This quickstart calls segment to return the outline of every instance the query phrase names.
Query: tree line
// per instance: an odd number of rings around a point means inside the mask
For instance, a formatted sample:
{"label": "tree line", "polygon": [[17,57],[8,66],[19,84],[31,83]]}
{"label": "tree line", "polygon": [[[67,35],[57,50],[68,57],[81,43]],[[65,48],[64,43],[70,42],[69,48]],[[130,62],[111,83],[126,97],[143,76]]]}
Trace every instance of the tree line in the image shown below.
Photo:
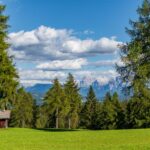
{"label": "tree line", "polygon": [[114,129],[121,128],[125,127],[125,103],[119,101],[118,95],[119,94],[115,93],[112,95],[109,93],[107,93],[103,101],[101,101],[97,99],[93,89],[91,85],[90,87],[85,101],[83,101],[82,97],[79,93],[79,89],[77,84],[72,74],[69,74],[66,83],[63,85],[61,85],[58,79],[55,79],[53,85],[46,94],[43,100],[43,104],[41,105],[40,110],[38,113],[37,118],[36,127],[41,128],[48,128],[52,127],[59,128],[76,128],[99,129]]}
{"label": "tree line", "polygon": [[62,85],[56,77],[51,88],[47,92],[44,97],[41,105],[36,105],[35,101],[30,94],[25,92],[23,88],[18,89],[18,97],[15,102],[14,106],[15,106],[12,110],[12,116],[10,121],[10,125],[16,127],[22,127],[45,128],[62,128],[73,129],[78,128],[98,130],[99,129],[114,129],[143,128],[150,127],[150,100],[145,98],[141,99],[137,99],[136,97],[133,97],[128,100],[120,100],[118,95],[116,92],[112,94],[108,92],[105,96],[103,100],[99,100],[96,96],[94,90],[92,86],[90,86],[85,101],[80,94],[78,86],[72,74],[69,74],[66,82]]}
{"label": "tree line", "polygon": [[38,106],[30,93],[27,93],[19,83],[19,77],[13,61],[13,57],[9,55],[7,49],[9,49],[10,45],[7,41],[8,31],[9,26],[7,23],[9,17],[4,15],[5,6],[0,4],[0,109],[2,110],[11,109],[11,119],[8,125],[15,127],[22,127],[45,128],[53,127],[58,128],[76,128],[99,129],[111,129],[134,128],[143,128],[150,127],[150,0],[144,0],[142,6],[138,8],[137,12],[140,18],[136,21],[130,21],[131,29],[126,29],[131,39],[130,41],[120,46],[121,54],[122,66],[116,66],[116,70],[120,75],[122,79],[122,83],[125,85],[123,91],[127,94],[131,94],[130,98],[124,101],[119,100],[117,93],[112,94],[107,93],[104,99],[100,101],[97,99],[92,86],[90,86],[85,102],[79,93],[79,88],[74,78],[70,73],[64,85],[61,85],[58,79],[54,79],[53,85],[46,94],[43,99],[42,105]]}
{"label": "tree line", "polygon": [[61,85],[58,79],[55,79],[53,85],[46,94],[43,100],[43,104],[39,107],[39,111],[37,114],[37,119],[35,127],[40,128],[72,128],[95,129],[93,130],[102,129],[114,129],[137,128],[143,128],[150,127],[150,103],[149,99],[137,99],[133,97],[131,99],[122,101],[123,100],[119,100],[118,94],[116,92],[112,95],[108,92],[105,96],[103,100],[99,100],[96,96],[94,90],[91,85],[87,94],[86,100],[84,101],[79,93],[79,89],[72,75],[69,73],[66,83],[63,85]]}

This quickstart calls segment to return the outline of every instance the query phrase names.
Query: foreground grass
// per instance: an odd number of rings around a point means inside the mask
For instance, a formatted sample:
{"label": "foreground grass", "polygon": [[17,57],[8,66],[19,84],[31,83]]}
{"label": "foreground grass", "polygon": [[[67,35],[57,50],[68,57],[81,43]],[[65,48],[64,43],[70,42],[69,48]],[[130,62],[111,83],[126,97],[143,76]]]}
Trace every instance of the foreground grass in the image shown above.
{"label": "foreground grass", "polygon": [[0,129],[0,150],[149,150],[150,148],[150,129],[130,130],[121,130],[101,131],[78,130],[76,131],[67,131],[45,130],[23,129],[13,128],[9,128],[11,129]]}

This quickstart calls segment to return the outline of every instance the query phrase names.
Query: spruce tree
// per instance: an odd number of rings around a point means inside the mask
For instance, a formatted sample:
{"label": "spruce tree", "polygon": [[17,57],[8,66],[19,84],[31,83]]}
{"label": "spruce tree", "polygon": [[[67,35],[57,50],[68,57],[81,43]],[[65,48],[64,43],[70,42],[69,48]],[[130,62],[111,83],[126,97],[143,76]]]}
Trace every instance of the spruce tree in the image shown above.
{"label": "spruce tree", "polygon": [[140,18],[136,21],[130,21],[130,23],[132,27],[132,29],[126,29],[127,33],[131,36],[131,41],[122,46],[121,47],[121,59],[125,65],[121,66],[117,66],[117,70],[120,74],[123,80],[126,84],[127,89],[135,96],[139,98],[141,97],[145,97],[146,99],[150,99],[150,85],[149,87],[150,81],[150,32],[150,1],[148,0],[144,0],[143,4],[142,6],[138,8],[137,12]]}
{"label": "spruce tree", "polygon": [[122,104],[119,100],[119,98],[117,92],[115,92],[112,97],[112,102],[114,106],[114,111],[116,112],[116,116],[115,120],[116,124],[116,128],[120,129],[121,128],[125,128],[125,114]]}
{"label": "spruce tree", "polygon": [[65,125],[65,118],[68,113],[69,109],[69,105],[66,95],[65,97],[65,93],[61,85],[58,80],[59,79],[55,79],[52,87],[46,94],[45,98],[44,99],[44,105],[46,106],[46,110],[48,114],[49,115],[53,115],[54,113],[55,117],[56,122],[55,120],[56,129],[57,128],[66,126]]}
{"label": "spruce tree", "polygon": [[117,127],[116,120],[117,112],[115,111],[115,107],[113,103],[112,98],[109,92],[107,93],[106,94],[106,95],[104,99],[101,111],[99,117],[99,127],[102,129],[116,129]]}
{"label": "spruce tree", "polygon": [[12,111],[11,115],[10,126],[17,127],[33,127],[33,120],[34,104],[34,100],[31,94],[26,92],[24,89],[25,88],[20,88],[17,90],[17,94],[15,102],[14,102]]}
{"label": "spruce tree", "polygon": [[37,99],[33,99],[33,112],[31,113],[33,113],[32,126],[34,128],[36,128],[36,122],[38,118],[39,110],[39,105],[37,105],[36,100]]}
{"label": "spruce tree", "polygon": [[76,83],[72,74],[69,74],[66,82],[64,85],[64,87],[65,93],[69,102],[70,108],[68,116],[68,127],[70,128],[74,128],[78,127],[79,121],[79,115],[81,107],[81,95],[79,93],[79,89],[77,83]]}
{"label": "spruce tree", "polygon": [[18,83],[17,80],[18,76],[12,60],[12,57],[9,56],[7,50],[8,49],[10,45],[6,42],[7,38],[8,31],[7,30],[9,26],[7,25],[8,17],[9,16],[5,16],[3,13],[5,9],[5,7],[4,5],[0,5],[0,109],[10,109],[13,101],[15,100],[16,91]]}
{"label": "spruce tree", "polygon": [[[54,126],[49,126],[52,124],[51,117],[51,113],[49,109],[49,107],[46,103],[45,101],[44,104],[40,106],[37,107],[36,121],[35,126],[37,128],[47,128],[52,127],[53,129],[56,125],[55,124],[55,119],[53,125]],[[54,112],[53,115],[55,116]]]}
{"label": "spruce tree", "polygon": [[98,102],[92,86],[90,86],[87,96],[86,101],[82,109],[81,114],[81,126],[91,129],[95,129],[99,128],[97,126],[97,117],[100,105]]}
{"label": "spruce tree", "polygon": [[134,97],[130,99],[127,105],[126,112],[126,116],[125,120],[127,124],[127,128],[149,128],[150,126],[150,102],[146,100],[148,99],[142,98],[140,98],[140,99],[136,97]]}
{"label": "spruce tree", "polygon": [[142,6],[138,8],[137,12],[140,18],[136,21],[130,21],[130,23],[132,27],[131,29],[127,29],[127,33],[129,34],[131,38],[130,42],[126,43],[125,45],[121,46],[121,58],[124,64],[123,66],[117,66],[117,70],[120,74],[123,80],[126,84],[126,86],[129,92],[131,92],[132,97],[128,103],[127,105],[126,114],[126,120],[128,127],[128,128],[132,128],[149,127],[149,122],[150,114],[149,110],[150,102],[150,1],[148,0],[144,0]]}

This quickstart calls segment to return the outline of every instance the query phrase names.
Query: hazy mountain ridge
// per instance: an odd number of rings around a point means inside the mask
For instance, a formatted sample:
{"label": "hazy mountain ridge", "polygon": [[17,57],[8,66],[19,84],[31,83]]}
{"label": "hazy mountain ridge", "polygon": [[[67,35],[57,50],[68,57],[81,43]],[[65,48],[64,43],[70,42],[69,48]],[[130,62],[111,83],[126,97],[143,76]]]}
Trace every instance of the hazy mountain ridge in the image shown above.
{"label": "hazy mountain ridge", "polygon": [[[115,92],[117,92],[120,98],[123,99],[124,99],[124,96],[122,92],[122,88],[123,86],[121,81],[119,77],[115,78],[117,79],[113,79],[109,81],[109,82],[105,84],[102,84],[97,80],[92,81],[94,82],[90,82],[92,83],[88,82],[89,83],[91,84],[89,86],[87,83],[86,85],[87,79],[87,77],[84,82],[84,80],[80,81],[80,92],[83,97],[86,97],[89,87],[91,85],[92,85],[93,88],[97,97],[99,98],[97,99],[103,99],[106,93],[109,92],[112,94]],[[91,81],[91,79],[89,80]]]}
{"label": "hazy mountain ridge", "polygon": [[[80,93],[85,100],[85,98],[86,96],[90,85],[92,85],[97,97],[97,98],[102,100],[107,92],[110,92],[112,95],[115,91],[116,92],[119,94],[120,99],[124,99],[124,96],[122,92],[122,87],[121,80],[118,78],[110,80],[107,84],[101,84],[101,83],[97,81],[99,80],[93,80],[93,82],[91,78],[90,77],[88,81],[88,78],[84,78],[80,81],[79,85],[80,91]],[[51,86],[52,88],[52,84],[36,84],[36,85],[29,87],[26,88],[26,91],[31,93],[36,100],[37,98],[37,102],[40,103],[41,103],[41,101],[45,94],[48,90]]]}

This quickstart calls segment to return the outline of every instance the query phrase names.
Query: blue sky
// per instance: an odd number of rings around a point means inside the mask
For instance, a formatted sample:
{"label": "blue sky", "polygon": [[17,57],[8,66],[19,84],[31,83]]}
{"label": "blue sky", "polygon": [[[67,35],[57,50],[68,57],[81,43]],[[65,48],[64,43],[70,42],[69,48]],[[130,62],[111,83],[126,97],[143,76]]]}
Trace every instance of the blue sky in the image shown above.
{"label": "blue sky", "polygon": [[84,77],[96,79],[102,84],[106,83],[117,76],[117,73],[115,72],[114,65],[116,62],[120,62],[119,57],[119,50],[117,45],[130,40],[125,31],[125,27],[129,27],[129,19],[135,20],[137,19],[137,15],[136,11],[137,7],[141,5],[142,0],[43,0],[2,0],[2,3],[7,5],[6,13],[10,16],[9,24],[12,26],[9,31],[10,35],[9,42],[13,45],[9,50],[10,54],[15,56],[15,62],[19,72],[21,82],[25,85],[32,85],[36,83],[49,83],[54,77],[58,77],[63,82],[65,79],[68,72],[72,72],[78,81]]}

